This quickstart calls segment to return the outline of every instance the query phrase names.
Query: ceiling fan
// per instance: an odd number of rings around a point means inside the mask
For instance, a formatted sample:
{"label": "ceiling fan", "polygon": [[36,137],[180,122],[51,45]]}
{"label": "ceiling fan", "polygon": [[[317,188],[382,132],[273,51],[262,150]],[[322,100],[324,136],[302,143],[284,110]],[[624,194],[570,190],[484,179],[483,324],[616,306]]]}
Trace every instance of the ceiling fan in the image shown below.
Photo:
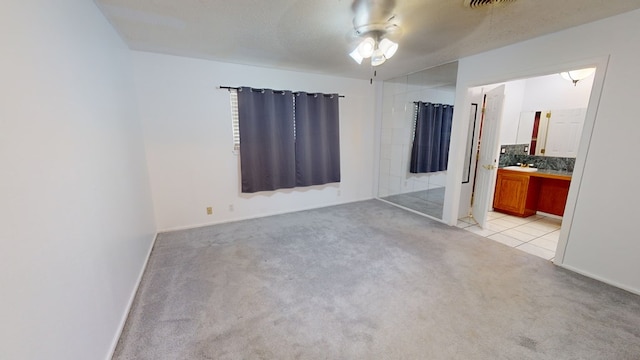
{"label": "ceiling fan", "polygon": [[358,64],[362,63],[364,59],[371,58],[371,66],[378,66],[384,63],[395,54],[399,46],[398,43],[391,40],[390,36],[399,36],[400,30],[399,25],[394,22],[395,16],[394,12],[396,0],[354,0],[352,7],[354,14],[353,24],[354,28],[353,32],[353,36],[360,40],[356,48],[349,54]]}

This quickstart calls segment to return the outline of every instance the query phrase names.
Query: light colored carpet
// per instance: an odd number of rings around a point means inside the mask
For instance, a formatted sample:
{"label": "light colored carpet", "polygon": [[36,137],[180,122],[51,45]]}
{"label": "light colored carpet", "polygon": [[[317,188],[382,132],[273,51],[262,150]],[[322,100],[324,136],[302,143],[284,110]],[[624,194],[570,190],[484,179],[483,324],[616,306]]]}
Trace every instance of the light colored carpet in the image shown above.
{"label": "light colored carpet", "polygon": [[544,260],[454,227],[450,227],[375,200],[170,233],[160,233],[113,359],[507,359],[638,359],[640,355],[640,297],[561,269]]}

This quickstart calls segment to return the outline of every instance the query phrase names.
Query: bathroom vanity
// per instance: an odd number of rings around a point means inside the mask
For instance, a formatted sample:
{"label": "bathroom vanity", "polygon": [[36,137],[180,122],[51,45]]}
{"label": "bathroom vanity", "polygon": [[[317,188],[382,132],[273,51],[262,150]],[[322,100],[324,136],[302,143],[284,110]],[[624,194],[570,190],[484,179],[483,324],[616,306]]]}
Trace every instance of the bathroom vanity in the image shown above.
{"label": "bathroom vanity", "polygon": [[522,217],[528,217],[539,211],[550,214],[563,216],[572,174],[564,172],[551,170],[535,170],[517,169],[511,167],[498,169],[493,205],[494,211]]}

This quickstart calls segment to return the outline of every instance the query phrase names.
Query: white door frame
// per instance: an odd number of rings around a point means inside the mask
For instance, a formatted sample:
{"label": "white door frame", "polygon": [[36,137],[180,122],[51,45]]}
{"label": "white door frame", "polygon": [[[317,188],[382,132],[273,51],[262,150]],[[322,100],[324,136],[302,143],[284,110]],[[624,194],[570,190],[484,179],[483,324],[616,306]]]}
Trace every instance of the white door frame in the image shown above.
{"label": "white door frame", "polygon": [[[503,75],[499,77],[487,78],[477,83],[457,84],[460,88],[457,94],[464,94],[463,104],[466,105],[461,110],[465,113],[470,112],[471,94],[470,89],[489,84],[501,83],[513,80],[547,75],[573,69],[596,67],[592,88],[574,170],[572,174],[572,180],[567,200],[554,263],[563,265],[565,254],[569,241],[576,205],[579,200],[581,183],[597,114],[609,61],[609,55],[599,57],[551,65],[527,71]],[[463,158],[466,145],[465,139],[466,133],[462,134],[463,130],[468,129],[468,121],[463,117],[456,117],[463,120],[460,124],[454,124],[459,131],[455,131],[455,144],[452,137],[452,147],[455,147],[457,156],[450,156],[448,167],[450,171],[447,181],[443,221],[452,226],[456,224],[460,202],[460,196],[462,181],[462,169],[464,161],[459,161]]]}

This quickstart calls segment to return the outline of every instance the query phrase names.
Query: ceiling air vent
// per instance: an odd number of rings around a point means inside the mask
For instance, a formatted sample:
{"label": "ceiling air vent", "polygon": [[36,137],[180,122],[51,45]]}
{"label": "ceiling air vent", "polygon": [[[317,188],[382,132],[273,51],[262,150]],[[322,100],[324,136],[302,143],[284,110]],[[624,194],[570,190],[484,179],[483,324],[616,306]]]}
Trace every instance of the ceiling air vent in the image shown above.
{"label": "ceiling air vent", "polygon": [[476,8],[493,4],[502,3],[506,3],[516,1],[514,0],[464,0],[464,4],[466,8],[467,7]]}

